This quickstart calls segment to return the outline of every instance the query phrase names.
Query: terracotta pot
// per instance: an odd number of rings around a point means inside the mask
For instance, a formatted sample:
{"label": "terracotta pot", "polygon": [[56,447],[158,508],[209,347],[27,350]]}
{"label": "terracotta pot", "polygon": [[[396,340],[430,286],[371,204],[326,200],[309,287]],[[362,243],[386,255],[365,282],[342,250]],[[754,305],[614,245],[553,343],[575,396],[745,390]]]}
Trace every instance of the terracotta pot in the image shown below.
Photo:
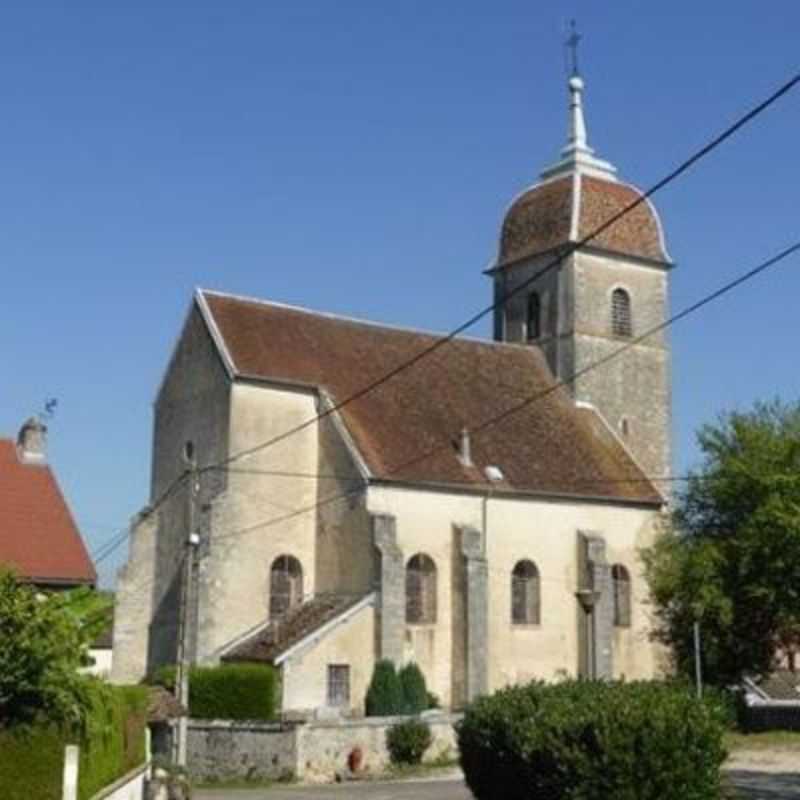
{"label": "terracotta pot", "polygon": [[363,760],[363,750],[357,746],[351,750],[348,756],[348,767],[350,771],[354,773],[360,770]]}

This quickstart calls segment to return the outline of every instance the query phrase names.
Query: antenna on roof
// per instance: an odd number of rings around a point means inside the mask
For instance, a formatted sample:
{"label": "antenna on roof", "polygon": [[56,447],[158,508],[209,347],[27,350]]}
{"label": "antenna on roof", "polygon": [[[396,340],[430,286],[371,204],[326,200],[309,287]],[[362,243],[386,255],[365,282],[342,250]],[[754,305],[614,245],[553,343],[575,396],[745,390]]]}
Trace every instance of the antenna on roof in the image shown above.
{"label": "antenna on roof", "polygon": [[57,398],[52,397],[45,400],[43,410],[37,415],[41,423],[51,420],[54,417],[58,402]]}

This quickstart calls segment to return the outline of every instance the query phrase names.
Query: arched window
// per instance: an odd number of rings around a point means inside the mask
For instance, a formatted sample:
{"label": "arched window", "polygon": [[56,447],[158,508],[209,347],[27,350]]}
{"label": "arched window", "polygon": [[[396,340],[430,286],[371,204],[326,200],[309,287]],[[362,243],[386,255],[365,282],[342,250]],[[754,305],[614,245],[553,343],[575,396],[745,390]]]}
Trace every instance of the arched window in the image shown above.
{"label": "arched window", "polygon": [[615,564],[612,568],[613,599],[614,605],[614,614],[613,621],[615,626],[624,627],[629,627],[631,624],[631,583],[630,576],[627,569],[623,565]]}
{"label": "arched window", "polygon": [[300,603],[303,596],[303,580],[301,563],[294,557],[289,555],[281,555],[273,561],[271,568],[269,608],[270,618],[282,616],[292,607]]}
{"label": "arched window", "polygon": [[627,291],[621,288],[617,288],[612,292],[611,303],[611,314],[612,334],[616,336],[625,337],[632,337],[632,325],[631,304],[630,297]]}
{"label": "arched window", "polygon": [[526,328],[528,341],[532,341],[538,339],[541,335],[541,303],[539,293],[533,292],[528,296],[527,309],[527,319]]}
{"label": "arched window", "polygon": [[540,624],[540,581],[539,572],[535,564],[529,560],[522,560],[517,563],[512,571],[511,590],[512,624]]}
{"label": "arched window", "polygon": [[436,599],[436,567],[432,559],[424,554],[417,554],[408,561],[406,569],[406,622],[412,624],[419,624],[434,623],[436,619],[437,604]]}

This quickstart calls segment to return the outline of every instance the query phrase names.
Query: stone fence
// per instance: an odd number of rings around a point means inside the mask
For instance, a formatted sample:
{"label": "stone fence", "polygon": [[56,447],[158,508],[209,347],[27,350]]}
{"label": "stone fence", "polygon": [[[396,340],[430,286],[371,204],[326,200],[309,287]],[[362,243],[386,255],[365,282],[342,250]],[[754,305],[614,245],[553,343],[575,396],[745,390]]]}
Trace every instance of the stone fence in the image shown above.
{"label": "stone fence", "polygon": [[[318,721],[299,723],[266,723],[191,719],[188,724],[187,767],[193,778],[205,781],[240,779],[244,780],[283,779],[295,778],[306,781],[319,782],[332,781],[348,771],[348,756],[357,747],[363,752],[362,771],[380,772],[390,763],[386,745],[386,730],[409,717],[371,717],[352,720]],[[433,741],[423,760],[427,762],[457,757],[457,749],[454,726],[462,716],[438,712],[427,712],[422,718],[430,725]]]}

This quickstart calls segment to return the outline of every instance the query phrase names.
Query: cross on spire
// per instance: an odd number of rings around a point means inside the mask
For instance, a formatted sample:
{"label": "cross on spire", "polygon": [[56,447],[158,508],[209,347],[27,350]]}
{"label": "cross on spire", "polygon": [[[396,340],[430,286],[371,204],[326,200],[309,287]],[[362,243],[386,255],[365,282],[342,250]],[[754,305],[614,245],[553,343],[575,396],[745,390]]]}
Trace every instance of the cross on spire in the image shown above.
{"label": "cross on spire", "polygon": [[578,53],[578,49],[582,36],[577,29],[576,21],[573,19],[570,24],[570,30],[567,38],[565,42],[565,46],[568,63],[568,71],[571,76],[579,76]]}

